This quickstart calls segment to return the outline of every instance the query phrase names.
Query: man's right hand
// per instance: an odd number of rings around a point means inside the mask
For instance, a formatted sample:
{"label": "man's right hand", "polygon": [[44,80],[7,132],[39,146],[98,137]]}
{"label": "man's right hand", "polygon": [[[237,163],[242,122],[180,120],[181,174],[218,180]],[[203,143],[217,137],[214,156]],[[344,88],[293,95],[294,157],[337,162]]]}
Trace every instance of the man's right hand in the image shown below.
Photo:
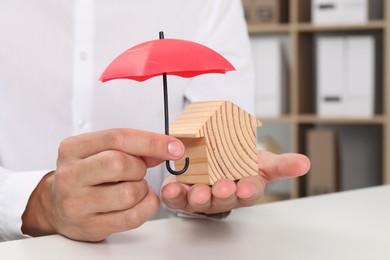
{"label": "man's right hand", "polygon": [[58,233],[73,239],[87,241],[99,241],[114,233],[137,228],[150,218],[158,210],[159,200],[156,194],[148,185],[144,178],[147,168],[156,166],[166,160],[178,160],[184,155],[184,147],[181,142],[170,136],[131,129],[112,129],[103,131],[84,134],[65,139],[60,145],[56,170],[46,175],[38,185],[30,197],[28,204],[22,218],[23,222],[22,230],[26,235],[37,236]]}

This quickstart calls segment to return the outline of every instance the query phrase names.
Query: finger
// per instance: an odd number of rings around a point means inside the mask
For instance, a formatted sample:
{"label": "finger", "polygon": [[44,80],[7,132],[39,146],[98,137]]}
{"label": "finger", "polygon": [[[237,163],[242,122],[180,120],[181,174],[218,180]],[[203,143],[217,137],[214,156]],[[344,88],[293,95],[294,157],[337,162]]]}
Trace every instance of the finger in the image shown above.
{"label": "finger", "polygon": [[266,151],[258,151],[258,160],[259,174],[267,180],[269,181],[284,178],[295,177],[303,175],[307,173],[310,167],[310,160],[305,156],[301,154],[289,153],[279,155]]}
{"label": "finger", "polygon": [[134,182],[122,182],[113,184],[105,185],[94,186],[89,188],[83,199],[85,203],[84,207],[86,211],[86,214],[100,213],[104,213],[114,211],[121,211],[132,208],[142,200],[143,200],[148,193],[149,189],[147,182],[144,180],[140,181]]}
{"label": "finger", "polygon": [[146,173],[146,166],[144,162],[141,158],[117,151],[113,150],[107,150],[82,160],[77,165],[78,169],[77,170],[78,177],[77,177],[79,184],[86,185],[98,185],[104,183],[111,183],[125,181],[138,181],[143,179]]}
{"label": "finger", "polygon": [[151,168],[159,165],[165,161],[165,160],[158,159],[156,158],[143,156],[142,159],[144,160],[145,164],[148,168]]}
{"label": "finger", "polygon": [[212,187],[212,193],[213,197],[212,202],[212,208],[217,212],[221,212],[231,210],[235,205],[237,201],[236,192],[236,184],[231,180],[225,179],[221,179],[216,182]]}
{"label": "finger", "polygon": [[261,198],[264,193],[265,186],[266,182],[262,177],[258,176],[250,176],[242,179],[237,183],[237,192],[236,192],[240,206],[251,206],[255,204]]}
{"label": "finger", "polygon": [[187,191],[188,187],[189,186],[174,182],[171,182],[164,185],[161,190],[161,198],[163,202],[168,208],[175,209],[183,209],[187,207]]}
{"label": "finger", "polygon": [[140,202],[130,209],[122,211],[117,211],[99,214],[91,227],[92,229],[96,229],[98,226],[105,233],[105,237],[111,234],[125,231],[137,228],[152,217],[157,211],[159,207],[159,201],[157,195],[150,187],[147,194]]}
{"label": "finger", "polygon": [[187,198],[188,202],[186,210],[192,212],[204,212],[211,207],[212,200],[211,198],[212,194],[211,189],[209,186],[201,184],[196,184],[192,186],[191,186],[188,191]]}
{"label": "finger", "polygon": [[68,138],[63,141],[62,142],[59,149],[59,158],[66,160],[73,158],[83,159],[106,150],[118,150],[132,155],[156,158],[162,160],[176,160],[181,158],[184,153],[184,146],[179,140],[173,137],[165,135],[132,129],[111,129],[96,132],[88,133]]}

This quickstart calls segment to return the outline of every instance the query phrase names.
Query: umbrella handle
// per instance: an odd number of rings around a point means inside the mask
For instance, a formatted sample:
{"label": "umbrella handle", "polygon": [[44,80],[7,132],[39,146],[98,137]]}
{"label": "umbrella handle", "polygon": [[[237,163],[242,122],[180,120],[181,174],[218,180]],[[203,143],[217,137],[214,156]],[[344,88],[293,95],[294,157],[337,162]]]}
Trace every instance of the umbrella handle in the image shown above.
{"label": "umbrella handle", "polygon": [[168,161],[166,161],[166,167],[169,172],[174,175],[180,175],[184,173],[188,168],[189,164],[189,159],[187,156],[185,159],[185,164],[182,170],[178,171],[173,170],[170,165],[170,162]]}
{"label": "umbrella handle", "polygon": [[[169,117],[168,111],[168,107],[167,105],[168,101],[167,88],[167,84],[166,73],[163,73],[164,99],[165,122],[165,134],[168,135],[169,135],[169,121],[168,117]],[[184,173],[188,169],[189,165],[189,159],[187,156],[185,159],[185,164],[182,170],[178,171],[172,169],[169,161],[166,161],[166,167],[169,172],[174,175],[180,175]],[[159,37],[160,39],[164,39],[164,34],[161,30],[159,33]]]}

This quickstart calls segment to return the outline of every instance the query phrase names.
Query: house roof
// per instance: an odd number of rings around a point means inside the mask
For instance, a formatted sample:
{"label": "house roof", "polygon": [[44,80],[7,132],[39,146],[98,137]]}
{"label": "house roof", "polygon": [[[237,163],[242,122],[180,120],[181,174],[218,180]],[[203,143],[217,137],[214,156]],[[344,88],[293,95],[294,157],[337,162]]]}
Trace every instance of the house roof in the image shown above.
{"label": "house roof", "polygon": [[213,101],[209,102],[195,102],[190,104],[185,110],[173,123],[170,127],[170,133],[176,137],[180,137],[187,138],[185,137],[193,138],[204,137],[203,127],[206,123],[216,112],[224,103],[224,101]]}
{"label": "house roof", "polygon": [[[239,108],[230,102],[226,101],[209,101],[207,102],[195,102],[191,103],[179,117],[171,124],[170,129],[170,134],[176,137],[183,138],[197,138],[205,136],[205,126],[209,123],[211,119],[219,114],[221,116],[222,111],[226,111],[226,108]],[[225,116],[222,120],[227,120]],[[260,121],[257,122],[261,125]],[[243,113],[249,114],[243,111]]]}

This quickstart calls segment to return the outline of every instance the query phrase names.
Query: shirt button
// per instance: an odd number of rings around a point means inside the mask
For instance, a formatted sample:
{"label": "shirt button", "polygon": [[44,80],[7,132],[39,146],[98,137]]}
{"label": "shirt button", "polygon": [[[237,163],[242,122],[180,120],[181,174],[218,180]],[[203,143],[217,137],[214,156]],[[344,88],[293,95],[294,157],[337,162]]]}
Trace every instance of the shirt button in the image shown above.
{"label": "shirt button", "polygon": [[81,51],[83,52],[80,52],[79,56],[82,61],[83,59],[83,61],[87,59],[87,53],[85,51]]}

